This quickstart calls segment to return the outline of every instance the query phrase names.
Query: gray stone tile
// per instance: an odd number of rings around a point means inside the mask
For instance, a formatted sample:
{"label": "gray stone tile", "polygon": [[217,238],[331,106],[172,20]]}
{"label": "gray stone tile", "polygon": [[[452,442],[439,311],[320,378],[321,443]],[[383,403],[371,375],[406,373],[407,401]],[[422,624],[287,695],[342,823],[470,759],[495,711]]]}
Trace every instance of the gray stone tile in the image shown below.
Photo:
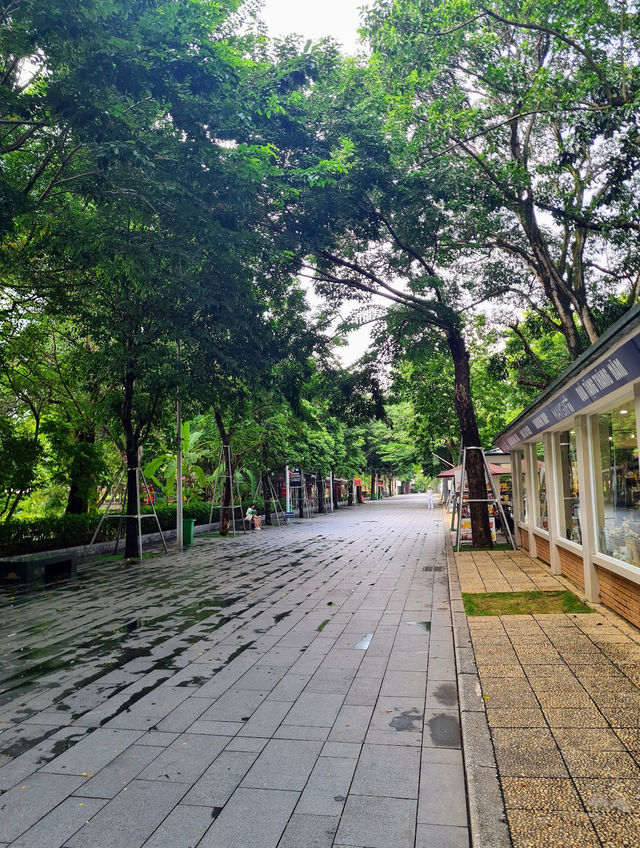
{"label": "gray stone tile", "polygon": [[446,763],[463,766],[462,750],[453,748],[431,747],[422,747],[422,763]]}
{"label": "gray stone tile", "polygon": [[200,805],[208,807],[222,807],[229,799],[257,758],[259,752],[244,752],[225,750],[217,758],[214,762],[199,779],[183,799],[183,803],[191,805]]}
{"label": "gray stone tile", "polygon": [[180,735],[177,733],[173,733],[165,732],[161,733],[157,731],[152,730],[145,733],[136,741],[136,745],[150,745],[156,747],[167,747]]}
{"label": "gray stone tile", "polygon": [[286,668],[279,666],[275,667],[263,666],[254,667],[247,672],[235,683],[234,688],[243,690],[271,691],[279,682],[286,673]]}
{"label": "gray stone tile", "polygon": [[213,705],[213,700],[199,697],[190,697],[184,701],[175,709],[155,725],[158,731],[175,732],[183,732],[188,728],[208,709]]}
{"label": "gray stone tile", "polygon": [[28,775],[32,774],[46,763],[56,758],[61,752],[77,743],[84,738],[88,731],[84,728],[65,727],[23,753],[10,760],[0,768],[0,790],[5,791],[25,779]]}
{"label": "gray stone tile", "polygon": [[430,682],[437,680],[455,681],[456,675],[455,661],[453,657],[445,658],[438,657],[434,658],[430,658],[428,668],[428,678]]}
{"label": "gray stone tile", "polygon": [[417,799],[420,770],[420,749],[406,746],[374,745],[366,743],[363,747],[351,789],[351,794],[360,795]]}
{"label": "gray stone tile", "polygon": [[339,816],[343,808],[356,765],[355,759],[337,758],[322,756],[317,762],[311,774],[296,808],[296,813],[324,816]]}
{"label": "gray stone tile", "polygon": [[470,844],[469,832],[467,827],[458,827],[435,825],[419,824],[417,828],[416,841],[416,848],[469,848]]}
{"label": "gray stone tile", "polygon": [[462,766],[442,763],[422,763],[418,809],[418,823],[423,824],[431,824],[466,827],[467,823],[467,815],[464,773]]}
{"label": "gray stone tile", "polygon": [[449,681],[429,681],[427,688],[426,703],[427,711],[442,709],[457,709],[458,705],[458,691],[456,679]]}
{"label": "gray stone tile", "polygon": [[363,651],[360,650],[332,648],[322,662],[320,668],[330,668],[356,670],[363,660]]}
{"label": "gray stone tile", "polygon": [[330,727],[316,726],[307,727],[299,725],[290,725],[282,724],[275,733],[273,738],[297,740],[322,741],[326,740],[330,731]]}
{"label": "gray stone tile", "polygon": [[13,848],[59,848],[108,802],[103,799],[74,797],[68,798],[12,843]]}
{"label": "gray stone tile", "polygon": [[15,786],[0,796],[0,812],[2,816],[2,837],[11,841],[15,840],[56,807],[83,784],[85,779],[74,775],[61,775],[38,773],[26,778],[23,784]]}
{"label": "gray stone tile", "polygon": [[285,701],[285,702],[293,703],[305,688],[311,678],[311,674],[302,675],[288,672],[285,676],[272,691],[268,698],[271,700]]}
{"label": "gray stone tile", "polygon": [[388,670],[383,680],[381,691],[381,697],[396,697],[423,698],[425,694],[427,681],[427,672],[395,671]]}
{"label": "gray stone tile", "polygon": [[460,721],[458,712],[454,710],[442,710],[425,713],[424,722],[424,746],[430,746],[456,748],[461,748],[461,738]]}
{"label": "gray stone tile", "polygon": [[169,781],[177,783],[193,783],[209,766],[226,746],[231,738],[219,736],[191,734],[187,733],[180,736],[153,761],[140,775],[140,780],[163,781]]}
{"label": "gray stone tile", "polygon": [[305,691],[298,698],[284,720],[284,724],[289,725],[317,726],[332,727],[344,700],[344,694],[309,692]]}
{"label": "gray stone tile", "polygon": [[93,775],[114,759],[124,750],[131,746],[143,735],[143,731],[100,728],[86,736],[74,746],[47,764],[40,771],[61,774]]}
{"label": "gray stone tile", "polygon": [[281,840],[278,844],[278,848],[331,848],[338,825],[338,819],[334,816],[302,815],[296,812],[291,818]]}
{"label": "gray stone tile", "polygon": [[241,788],[236,791],[200,842],[197,848],[276,848],[290,818],[299,796],[299,792]]}
{"label": "gray stone tile", "polygon": [[130,785],[111,801],[67,842],[64,848],[140,848],[161,824],[185,792],[186,785],[166,782],[134,780]]}
{"label": "gray stone tile", "polygon": [[269,693],[267,691],[241,690],[233,688],[228,691],[217,700],[214,704],[199,717],[204,720],[243,722],[247,721],[260,704],[266,699]]}
{"label": "gray stone tile", "polygon": [[305,689],[305,694],[312,692],[323,693],[345,694],[348,690],[352,683],[354,678],[353,671],[340,668],[319,669],[312,677]]}
{"label": "gray stone tile", "polygon": [[391,670],[404,671],[421,671],[426,672],[428,661],[428,653],[426,650],[422,651],[406,651],[393,648],[394,649],[389,658],[388,668]]}
{"label": "gray stone tile", "polygon": [[337,831],[335,844],[343,846],[365,846],[373,848],[413,848],[414,844],[416,801],[405,799],[353,796],[349,796]]}
{"label": "gray stone tile", "polygon": [[393,730],[399,733],[421,731],[424,714],[424,700],[420,698],[407,698],[391,696],[381,696],[376,704],[371,721],[371,730],[389,731]]}
{"label": "gray stone tile", "polygon": [[329,741],[340,742],[359,743],[363,742],[367,731],[373,710],[371,706],[344,705],[341,709],[331,730],[329,736]]}
{"label": "gray stone tile", "polygon": [[362,677],[367,677],[382,678],[385,674],[387,666],[388,660],[383,657],[365,656],[360,665],[355,676]]}
{"label": "gray stone tile", "polygon": [[225,750],[231,751],[254,752],[259,752],[263,750],[269,740],[270,739],[264,738],[240,737],[236,737],[228,743]]}
{"label": "gray stone tile", "polygon": [[79,791],[82,796],[87,797],[108,799],[114,797],[155,759],[164,749],[151,746],[139,745],[132,745],[86,782]]}
{"label": "gray stone tile", "polygon": [[351,758],[358,759],[362,748],[362,744],[358,743],[327,741],[323,747],[321,752],[321,756],[325,756],[343,758]]}
{"label": "gray stone tile", "polygon": [[193,807],[180,802],[171,812],[152,836],[143,844],[143,848],[185,848],[194,848],[212,823],[214,812],[211,807]]}
{"label": "gray stone tile", "polygon": [[368,744],[376,745],[409,746],[420,748],[423,741],[423,736],[421,731],[406,731],[398,732],[394,730],[382,731],[384,730],[368,730],[364,741]]}
{"label": "gray stone tile", "polygon": [[274,667],[281,667],[284,671],[294,665],[300,658],[300,647],[281,647],[277,645],[272,648],[259,659],[256,664],[257,667],[263,667],[267,666]]}
{"label": "gray stone tile", "polygon": [[[233,736],[239,732],[244,726],[244,722],[218,721],[210,721],[203,719],[197,719],[184,733],[226,736]],[[175,734],[176,738],[180,734]]]}
{"label": "gray stone tile", "polygon": [[364,677],[356,677],[350,687],[345,700],[345,704],[349,705],[372,706],[376,703],[382,682],[382,678]]}
{"label": "gray stone tile", "polygon": [[147,730],[156,725],[159,721],[170,713],[190,695],[195,692],[196,688],[180,687],[174,687],[162,685],[140,699],[131,707],[121,712],[105,724],[105,728],[117,728],[133,730]]}
{"label": "gray stone tile", "polygon": [[302,790],[306,783],[322,748],[322,743],[314,741],[296,741],[276,739],[268,743],[242,782],[242,788],[261,788],[295,790]]}
{"label": "gray stone tile", "polygon": [[244,726],[239,732],[238,736],[246,736],[267,737],[272,736],[291,709],[291,705],[287,702],[266,700],[262,703]]}

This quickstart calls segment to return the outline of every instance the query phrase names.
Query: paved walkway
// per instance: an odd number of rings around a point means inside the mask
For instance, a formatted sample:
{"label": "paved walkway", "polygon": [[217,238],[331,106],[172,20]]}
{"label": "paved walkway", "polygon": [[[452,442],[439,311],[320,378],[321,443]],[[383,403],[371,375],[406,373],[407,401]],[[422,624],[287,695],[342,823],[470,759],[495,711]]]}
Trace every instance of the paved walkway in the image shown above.
{"label": "paved walkway", "polygon": [[[593,614],[563,615],[528,615],[469,618],[470,633],[481,686],[474,709],[486,713],[514,848],[541,848],[545,846],[579,846],[583,848],[640,848],[640,631],[599,605]],[[542,563],[521,552],[498,552],[490,554],[455,554],[462,592],[500,592],[570,588],[579,595],[579,591],[563,578],[556,579]]]}
{"label": "paved walkway", "polygon": [[186,554],[146,560],[132,567],[106,562],[83,567],[77,580],[50,591],[3,596],[0,623],[0,730],[0,846],[39,848],[324,848],[462,848],[469,845],[453,639],[442,513],[427,511],[422,497],[407,496],[351,508],[231,540],[202,539]]}

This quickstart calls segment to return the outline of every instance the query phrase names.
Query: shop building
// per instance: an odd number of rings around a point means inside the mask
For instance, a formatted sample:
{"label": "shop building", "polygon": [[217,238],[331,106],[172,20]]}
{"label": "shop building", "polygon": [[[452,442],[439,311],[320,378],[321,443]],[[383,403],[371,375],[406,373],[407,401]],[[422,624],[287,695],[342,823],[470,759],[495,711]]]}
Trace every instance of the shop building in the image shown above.
{"label": "shop building", "polygon": [[517,543],[582,589],[588,600],[602,603],[640,628],[640,476],[639,471],[640,427],[640,305],[631,310],[581,356],[494,440],[501,450],[510,453],[513,472],[513,509]]}

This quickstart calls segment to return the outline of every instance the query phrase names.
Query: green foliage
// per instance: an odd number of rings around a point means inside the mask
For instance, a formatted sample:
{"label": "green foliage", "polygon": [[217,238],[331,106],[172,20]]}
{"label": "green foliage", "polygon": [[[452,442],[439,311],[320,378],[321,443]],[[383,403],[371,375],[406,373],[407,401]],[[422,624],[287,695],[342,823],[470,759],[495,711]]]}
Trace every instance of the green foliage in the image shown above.
{"label": "green foliage", "polygon": [[[0,554],[5,556],[31,553],[89,544],[100,519],[100,515],[67,515],[27,520],[13,520],[0,524]],[[196,501],[184,505],[183,514],[184,519],[194,519],[197,525],[209,524],[210,504]],[[176,530],[176,505],[157,504],[156,509],[161,528],[165,530]],[[122,538],[123,528],[116,517],[104,521],[96,542],[115,541],[119,533]],[[143,516],[142,521],[143,534],[157,532],[157,525],[150,507],[142,507]],[[251,501],[247,498],[242,505],[243,515]],[[213,522],[219,521],[219,511],[216,507],[213,516]]]}
{"label": "green foliage", "polygon": [[13,513],[21,496],[30,491],[37,479],[38,465],[42,455],[42,448],[34,436],[5,418],[0,418],[0,517],[6,521]]}

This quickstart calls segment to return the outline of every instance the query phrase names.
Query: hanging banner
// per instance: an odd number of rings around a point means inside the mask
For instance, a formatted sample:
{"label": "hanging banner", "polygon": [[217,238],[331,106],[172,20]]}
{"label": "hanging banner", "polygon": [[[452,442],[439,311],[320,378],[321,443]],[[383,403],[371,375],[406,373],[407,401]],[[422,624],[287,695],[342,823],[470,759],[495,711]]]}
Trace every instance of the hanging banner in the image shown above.
{"label": "hanging banner", "polygon": [[497,439],[496,443],[502,450],[507,452],[556,424],[571,417],[604,396],[625,385],[629,385],[640,376],[640,334],[623,344],[612,356],[605,359],[578,378],[564,387],[563,391],[547,404],[541,407],[521,424]]}

